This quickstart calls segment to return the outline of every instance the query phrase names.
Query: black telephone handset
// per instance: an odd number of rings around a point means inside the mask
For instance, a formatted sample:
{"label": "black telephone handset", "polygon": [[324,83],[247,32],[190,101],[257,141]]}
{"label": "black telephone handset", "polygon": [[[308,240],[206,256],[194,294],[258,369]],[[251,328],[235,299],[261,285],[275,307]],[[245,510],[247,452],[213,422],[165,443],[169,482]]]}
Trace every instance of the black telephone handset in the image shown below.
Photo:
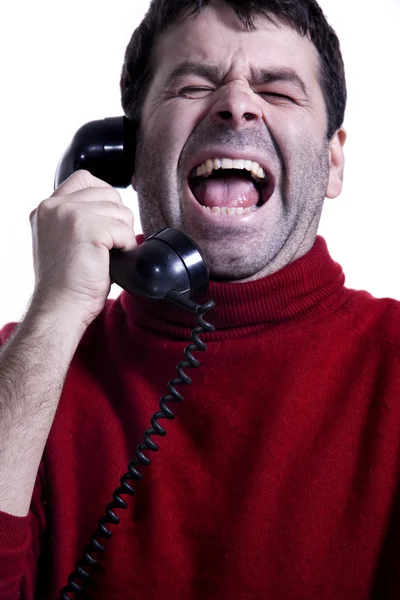
{"label": "black telephone handset", "polygon": [[[148,238],[132,251],[110,250],[110,279],[128,292],[137,294],[153,300],[169,300],[184,309],[195,312],[198,326],[192,332],[192,343],[184,349],[185,359],[176,366],[177,375],[168,384],[168,393],[159,400],[159,410],[150,418],[151,426],[143,435],[143,442],[137,447],[135,457],[128,463],[128,471],[120,478],[120,485],[112,495],[113,499],[106,507],[105,515],[98,520],[98,528],[92,535],[73,571],[68,578],[68,584],[61,590],[59,600],[70,600],[70,593],[81,593],[91,578],[90,570],[98,564],[99,559],[94,557],[106,549],[99,539],[108,539],[113,535],[106,525],[120,523],[114,509],[126,509],[128,505],[121,495],[134,496],[136,491],[131,482],[142,480],[143,474],[136,468],[152,462],[142,451],[158,451],[158,446],[150,437],[155,435],[166,436],[166,430],[161,426],[159,419],[173,419],[175,415],[166,403],[183,401],[183,396],[176,390],[176,385],[192,383],[184,369],[188,367],[198,367],[201,363],[193,356],[192,351],[204,351],[207,347],[198,334],[214,330],[214,326],[203,319],[204,314],[213,308],[215,303],[211,300],[201,305],[195,301],[204,295],[208,285],[208,270],[197,244],[182,232],[171,228],[166,228]],[[55,187],[59,186],[65,179],[78,169],[84,169],[115,187],[126,187],[130,184],[134,168],[135,142],[135,127],[125,116],[89,122],[78,130],[58,166],[55,178]]]}
{"label": "black telephone handset", "polygon": [[[112,250],[110,254],[110,279],[124,289],[152,299],[170,299],[169,290],[175,290],[185,298],[200,298],[206,291],[208,284],[208,270],[198,246],[192,239],[176,229],[167,228],[147,238],[142,245],[131,251]],[[66,178],[79,169],[86,169],[93,175],[115,187],[126,188],[130,184],[134,169],[135,144],[136,132],[134,124],[125,117],[115,117],[86,123],[76,133],[58,165],[55,178],[55,187],[59,186]]]}

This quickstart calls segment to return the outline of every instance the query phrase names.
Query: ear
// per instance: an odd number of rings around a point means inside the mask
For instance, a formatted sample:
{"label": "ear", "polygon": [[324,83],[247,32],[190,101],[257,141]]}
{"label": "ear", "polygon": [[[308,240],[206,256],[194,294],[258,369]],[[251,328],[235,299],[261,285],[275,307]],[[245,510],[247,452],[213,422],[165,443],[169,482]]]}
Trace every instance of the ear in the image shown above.
{"label": "ear", "polygon": [[326,193],[326,197],[333,199],[339,196],[342,190],[343,184],[344,166],[345,162],[343,149],[347,136],[347,134],[344,128],[340,128],[334,135],[329,144],[329,168],[330,172],[327,190]]}

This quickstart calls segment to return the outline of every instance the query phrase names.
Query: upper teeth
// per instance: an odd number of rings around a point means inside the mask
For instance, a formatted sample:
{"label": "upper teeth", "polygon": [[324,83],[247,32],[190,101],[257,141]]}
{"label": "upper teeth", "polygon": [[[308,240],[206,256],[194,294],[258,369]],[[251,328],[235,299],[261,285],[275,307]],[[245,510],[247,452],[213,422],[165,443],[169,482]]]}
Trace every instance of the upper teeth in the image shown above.
{"label": "upper teeth", "polygon": [[234,160],[226,158],[216,158],[214,159],[208,159],[195,169],[195,175],[200,176],[210,176],[213,170],[226,169],[236,169],[249,171],[255,177],[259,179],[263,179],[267,176],[264,170],[256,161],[237,159]]}

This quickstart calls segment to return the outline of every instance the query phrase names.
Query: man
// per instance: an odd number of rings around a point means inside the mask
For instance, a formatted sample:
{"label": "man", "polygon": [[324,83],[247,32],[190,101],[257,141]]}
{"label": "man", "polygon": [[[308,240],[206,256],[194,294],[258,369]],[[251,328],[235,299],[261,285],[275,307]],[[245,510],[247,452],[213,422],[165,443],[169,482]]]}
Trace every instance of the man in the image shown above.
{"label": "man", "polygon": [[[11,335],[12,326],[4,328],[0,372],[1,392],[0,597],[54,598],[75,568],[62,597],[66,598],[83,580],[100,542],[106,548],[87,589],[90,598],[237,599],[393,599],[399,596],[399,467],[400,432],[399,303],[346,289],[341,268],[332,260],[317,230],[324,199],[338,196],[342,188],[344,131],[342,127],[346,96],[344,74],[338,41],[314,0],[192,1],[155,0],[129,46],[121,80],[123,107],[138,129],[134,179],[145,237],[168,225],[182,230],[199,242],[211,270],[210,295],[218,304],[209,316],[217,331],[204,335],[208,349],[181,406],[151,466],[142,470],[144,477],[126,511],[114,509],[122,523],[107,526],[113,537],[106,541],[97,533],[91,546],[86,546],[145,430],[193,326],[191,315],[123,294],[118,300],[106,302],[109,286],[109,249],[129,250],[136,245],[131,214],[113,189],[84,171],[74,174],[32,213],[36,285],[25,319]],[[86,559],[74,567],[86,547]]]}

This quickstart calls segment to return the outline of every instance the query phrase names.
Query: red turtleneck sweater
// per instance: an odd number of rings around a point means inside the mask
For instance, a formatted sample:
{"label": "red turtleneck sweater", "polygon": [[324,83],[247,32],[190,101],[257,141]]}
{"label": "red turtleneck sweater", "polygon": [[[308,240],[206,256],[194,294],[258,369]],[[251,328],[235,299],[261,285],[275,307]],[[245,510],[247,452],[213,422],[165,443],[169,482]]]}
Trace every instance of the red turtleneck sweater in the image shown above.
{"label": "red turtleneck sweater", "polygon": [[[209,343],[200,370],[192,370],[193,386],[184,387],[185,402],[175,406],[176,420],[166,423],[167,434],[146,472],[134,500],[126,511],[119,510],[121,525],[110,527],[114,533],[88,595],[95,600],[256,600],[397,600],[400,596],[400,351],[400,303],[389,299],[375,299],[365,292],[345,289],[342,268],[330,258],[324,239],[318,237],[310,253],[270,277],[245,284],[210,283],[210,294],[218,305],[208,316],[217,330],[202,337]],[[29,516],[22,518],[0,513],[0,600],[56,599],[117,486],[174,372],[193,325],[193,317],[162,304],[151,305],[123,293],[118,300],[108,301],[104,311],[88,329],[73,360],[41,463]]]}

